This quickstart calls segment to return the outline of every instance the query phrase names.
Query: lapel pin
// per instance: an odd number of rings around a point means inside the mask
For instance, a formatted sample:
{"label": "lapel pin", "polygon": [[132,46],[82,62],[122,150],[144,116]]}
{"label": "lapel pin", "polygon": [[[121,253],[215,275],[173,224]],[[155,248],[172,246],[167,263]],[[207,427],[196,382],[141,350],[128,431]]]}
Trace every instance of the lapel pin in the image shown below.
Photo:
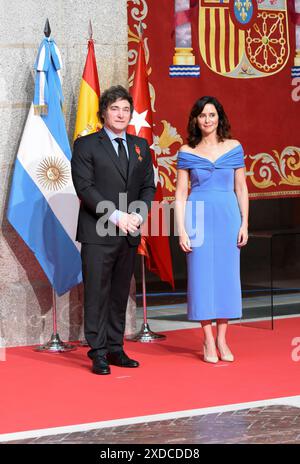
{"label": "lapel pin", "polygon": [[135,145],[135,151],[138,157],[138,160],[141,161],[143,160],[143,157],[141,155],[141,150],[139,146],[137,145]]}

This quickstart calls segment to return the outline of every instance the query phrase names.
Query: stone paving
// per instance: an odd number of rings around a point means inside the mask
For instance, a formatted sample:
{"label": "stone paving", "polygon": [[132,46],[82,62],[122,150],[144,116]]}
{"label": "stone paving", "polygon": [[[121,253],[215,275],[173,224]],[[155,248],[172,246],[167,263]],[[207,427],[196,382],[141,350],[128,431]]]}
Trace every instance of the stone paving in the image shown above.
{"label": "stone paving", "polygon": [[288,406],[269,406],[243,410],[168,420],[92,430],[85,432],[79,432],[8,442],[10,443],[37,444],[130,444],[165,444],[171,445],[180,444],[184,445],[191,444],[300,444],[300,408]]}

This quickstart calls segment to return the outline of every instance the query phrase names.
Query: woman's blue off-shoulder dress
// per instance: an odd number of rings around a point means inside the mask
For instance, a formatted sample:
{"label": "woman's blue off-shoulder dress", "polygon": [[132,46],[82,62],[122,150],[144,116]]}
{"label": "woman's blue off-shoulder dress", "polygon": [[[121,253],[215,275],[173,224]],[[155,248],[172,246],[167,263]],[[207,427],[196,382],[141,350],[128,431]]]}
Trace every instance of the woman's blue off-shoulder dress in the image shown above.
{"label": "woman's blue off-shoulder dress", "polygon": [[242,146],[238,145],[218,158],[214,163],[206,158],[183,151],[179,152],[177,169],[189,170],[191,185],[191,191],[186,203],[185,220],[186,230],[191,240],[192,252],[187,254],[188,276],[188,317],[192,320],[207,320],[237,318],[241,317],[242,309],[240,274],[240,250],[237,245],[239,229],[241,225],[241,216],[236,196],[234,190],[234,170],[245,166]]}

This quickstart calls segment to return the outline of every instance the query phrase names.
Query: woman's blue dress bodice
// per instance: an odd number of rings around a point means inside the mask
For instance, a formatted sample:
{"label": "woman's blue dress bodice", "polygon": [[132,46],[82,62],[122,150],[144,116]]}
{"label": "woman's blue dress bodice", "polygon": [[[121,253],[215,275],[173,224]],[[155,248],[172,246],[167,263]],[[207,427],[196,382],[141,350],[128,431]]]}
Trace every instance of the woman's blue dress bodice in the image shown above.
{"label": "woman's blue dress bodice", "polygon": [[215,162],[213,162],[204,157],[183,151],[178,152],[178,156],[177,169],[184,169],[190,171],[190,178],[192,191],[196,190],[201,191],[215,190],[220,191],[233,191],[234,187],[234,170],[245,166],[244,161],[244,154],[241,144],[221,155]]}

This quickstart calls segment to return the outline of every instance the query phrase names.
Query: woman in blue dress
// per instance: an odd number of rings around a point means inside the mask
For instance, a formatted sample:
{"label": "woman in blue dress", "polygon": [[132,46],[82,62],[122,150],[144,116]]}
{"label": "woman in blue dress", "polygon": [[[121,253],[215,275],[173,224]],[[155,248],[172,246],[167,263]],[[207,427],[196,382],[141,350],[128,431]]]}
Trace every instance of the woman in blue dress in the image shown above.
{"label": "woman in blue dress", "polygon": [[[189,117],[187,145],[183,145],[178,153],[176,197],[176,214],[180,248],[187,254],[188,278],[188,317],[192,320],[200,320],[204,333],[203,355],[206,362],[216,363],[219,359],[230,362],[235,360],[226,340],[228,319],[241,317],[242,309],[240,274],[240,248],[248,242],[248,195],[244,165],[243,148],[238,141],[231,138],[229,121],[220,102],[216,98],[207,96],[197,100],[192,109]],[[217,327],[217,336],[215,341],[212,329],[212,323],[215,319]],[[189,181],[191,189],[189,194]]]}

